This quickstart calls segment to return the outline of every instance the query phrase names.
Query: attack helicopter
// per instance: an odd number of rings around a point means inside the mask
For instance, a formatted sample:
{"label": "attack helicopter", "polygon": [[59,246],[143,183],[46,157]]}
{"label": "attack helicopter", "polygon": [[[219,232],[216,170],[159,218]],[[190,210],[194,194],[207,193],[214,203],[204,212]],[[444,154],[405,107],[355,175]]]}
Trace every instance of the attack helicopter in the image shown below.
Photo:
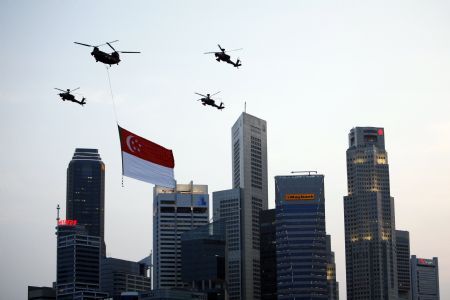
{"label": "attack helicopter", "polygon": [[238,58],[236,62],[233,62],[230,57],[231,56],[225,53],[227,52],[231,52],[233,51],[242,50],[242,48],[236,49],[231,50],[227,51],[218,44],[218,46],[221,51],[222,52],[206,52],[203,54],[214,54],[216,58],[216,61],[220,62],[221,61],[227,62],[227,63],[232,65],[237,68],[241,66],[242,65],[240,59]]}
{"label": "attack helicopter", "polygon": [[[116,41],[106,42],[106,43],[95,46],[94,46],[87,44],[77,42],[73,42],[76,44],[94,48],[91,54],[95,58],[96,62],[101,62],[108,65],[119,64],[120,60],[119,52],[120,53],[139,53],[141,52],[133,51],[118,51],[110,44],[116,42],[119,40],[114,40]],[[98,49],[100,48],[99,47],[106,45],[107,45],[115,52],[109,53],[104,52]]]}
{"label": "attack helicopter", "polygon": [[202,102],[202,105],[206,106],[207,105],[215,107],[220,110],[224,109],[225,107],[223,102],[220,103],[220,105],[216,105],[214,100],[211,97],[216,95],[221,92],[220,91],[212,95],[209,94],[209,93],[205,95],[198,93],[194,93],[196,94],[203,97],[203,98],[196,100]]}
{"label": "attack helicopter", "polygon": [[75,99],[75,96],[70,93],[72,92],[79,89],[79,86],[78,88],[71,90],[70,89],[64,90],[57,88],[54,89],[61,91],[61,92],[63,92],[58,94],[64,102],[65,100],[80,104],[82,106],[84,106],[86,103],[86,99],[84,96],[81,101]]}

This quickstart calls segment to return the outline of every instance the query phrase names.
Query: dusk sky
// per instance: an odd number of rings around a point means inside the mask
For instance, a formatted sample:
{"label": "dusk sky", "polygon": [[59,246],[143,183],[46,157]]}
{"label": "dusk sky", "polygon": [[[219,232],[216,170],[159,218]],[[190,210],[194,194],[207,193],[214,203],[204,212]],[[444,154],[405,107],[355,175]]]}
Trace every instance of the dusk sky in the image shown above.
{"label": "dusk sky", "polygon": [[[411,254],[426,258],[439,257],[441,299],[450,299],[450,244],[449,240],[450,215],[450,2],[433,0],[327,1],[308,0],[278,1],[35,1],[0,0],[0,129],[2,144],[0,151],[0,290],[4,299],[25,299],[28,285],[51,286],[56,276],[56,207],[59,203],[65,216],[66,170],[76,147],[97,148],[106,167],[105,236],[108,256],[138,261],[152,250],[153,185],[125,177],[122,187],[120,146],[106,68],[90,55],[91,49],[73,43],[99,44],[118,39],[115,49],[143,53],[121,55],[122,62],[109,69],[119,125],[174,151],[177,183],[207,184],[210,192],[231,188],[231,127],[247,105],[247,112],[267,121],[269,181],[269,207],[274,207],[274,177],[299,170],[316,170],[325,176],[326,221],[336,258],[340,297],[346,300],[343,198],[347,193],[345,152],[348,147],[348,132],[355,126],[384,127],[390,170],[391,195],[395,198],[396,228],[410,231]],[[217,43],[228,49],[244,48],[231,54],[233,59],[240,57],[243,67],[237,69],[202,53],[217,50]],[[87,100],[85,107],[60,100],[55,89],[77,88]],[[226,106],[223,111],[202,106],[194,92],[216,93]]]}

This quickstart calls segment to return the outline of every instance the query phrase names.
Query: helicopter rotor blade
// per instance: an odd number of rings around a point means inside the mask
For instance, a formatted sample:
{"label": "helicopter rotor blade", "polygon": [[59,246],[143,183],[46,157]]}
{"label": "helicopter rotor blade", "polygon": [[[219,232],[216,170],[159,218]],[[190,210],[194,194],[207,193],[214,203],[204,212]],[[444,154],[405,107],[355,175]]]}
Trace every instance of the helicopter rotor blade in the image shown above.
{"label": "helicopter rotor blade", "polygon": [[208,97],[199,93],[197,93],[196,92],[194,93],[203,97]]}
{"label": "helicopter rotor blade", "polygon": [[80,87],[77,88],[69,91],[71,91],[72,92],[76,90],[80,89]]}
{"label": "helicopter rotor blade", "polygon": [[76,44],[85,46],[90,47],[96,47],[94,46],[82,43],[77,42],[73,42]]}
{"label": "helicopter rotor blade", "polygon": [[114,43],[120,40],[113,40],[115,41],[107,42],[96,46],[94,47],[98,47],[106,45],[109,43],[109,44]]}
{"label": "helicopter rotor blade", "polygon": [[107,42],[106,44],[114,51],[116,51],[114,47],[109,43]]}
{"label": "helicopter rotor blade", "polygon": [[213,54],[217,53],[217,51],[213,52],[215,51],[211,52],[206,52],[203,54]]}
{"label": "helicopter rotor blade", "polygon": [[218,46],[221,51],[224,51],[224,48],[221,47],[219,43]]}
{"label": "helicopter rotor blade", "polygon": [[228,50],[224,52],[231,52],[236,51],[243,50],[243,48],[237,48],[239,49]]}
{"label": "helicopter rotor blade", "polygon": [[219,91],[215,93],[209,96],[211,97],[220,93],[222,91]]}
{"label": "helicopter rotor blade", "polygon": [[134,51],[118,51],[116,52],[123,53],[140,53],[142,52]]}
{"label": "helicopter rotor blade", "polygon": [[67,92],[63,90],[58,88],[53,88],[55,89],[63,92]]}

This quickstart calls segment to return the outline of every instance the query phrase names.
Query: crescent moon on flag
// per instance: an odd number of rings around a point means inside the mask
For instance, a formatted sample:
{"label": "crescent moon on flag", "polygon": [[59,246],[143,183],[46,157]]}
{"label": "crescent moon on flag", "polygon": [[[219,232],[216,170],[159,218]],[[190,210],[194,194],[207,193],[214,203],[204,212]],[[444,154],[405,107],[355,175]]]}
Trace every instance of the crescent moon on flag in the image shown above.
{"label": "crescent moon on flag", "polygon": [[133,137],[133,135],[129,135],[126,139],[126,143],[131,152],[135,153],[133,152],[135,152],[132,148],[131,143],[130,145],[131,140]]}

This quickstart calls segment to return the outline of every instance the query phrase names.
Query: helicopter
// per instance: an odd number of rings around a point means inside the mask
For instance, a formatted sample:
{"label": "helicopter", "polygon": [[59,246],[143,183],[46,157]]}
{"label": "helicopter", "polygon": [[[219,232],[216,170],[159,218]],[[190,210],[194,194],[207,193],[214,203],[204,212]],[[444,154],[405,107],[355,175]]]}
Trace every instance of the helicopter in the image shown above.
{"label": "helicopter", "polygon": [[[238,58],[236,62],[234,62],[230,59],[230,55],[226,54],[227,50],[226,52],[225,48],[222,48],[219,43],[218,46],[221,51],[222,52],[206,52],[203,54],[214,54],[216,58],[216,61],[220,62],[221,61],[227,62],[237,68],[241,66],[242,65],[240,59]],[[240,48],[238,49],[229,50],[228,52],[230,52],[240,50],[242,50],[242,48]]]}
{"label": "helicopter", "polygon": [[194,93],[196,94],[203,97],[203,98],[197,100],[197,101],[201,101],[203,106],[209,105],[215,107],[220,110],[224,109],[225,107],[223,102],[220,103],[220,105],[216,105],[214,100],[211,97],[221,92],[219,91],[212,95],[209,94],[209,93],[205,95],[198,93]]}
{"label": "helicopter", "polygon": [[[106,42],[106,43],[95,46],[77,42],[73,42],[76,44],[94,48],[91,54],[95,58],[96,62],[101,62],[108,65],[119,64],[120,60],[119,53],[139,53],[141,52],[133,51],[116,51],[114,47],[110,44],[116,42],[119,40],[114,40],[116,41]],[[99,50],[99,46],[109,45],[108,46],[114,51],[110,54]]]}
{"label": "helicopter", "polygon": [[70,93],[72,92],[79,89],[79,86],[78,88],[71,90],[70,89],[64,90],[57,88],[54,89],[61,91],[61,92],[63,92],[58,94],[64,102],[65,100],[77,103],[83,106],[86,104],[86,99],[84,96],[81,101],[75,99],[75,96]]}

